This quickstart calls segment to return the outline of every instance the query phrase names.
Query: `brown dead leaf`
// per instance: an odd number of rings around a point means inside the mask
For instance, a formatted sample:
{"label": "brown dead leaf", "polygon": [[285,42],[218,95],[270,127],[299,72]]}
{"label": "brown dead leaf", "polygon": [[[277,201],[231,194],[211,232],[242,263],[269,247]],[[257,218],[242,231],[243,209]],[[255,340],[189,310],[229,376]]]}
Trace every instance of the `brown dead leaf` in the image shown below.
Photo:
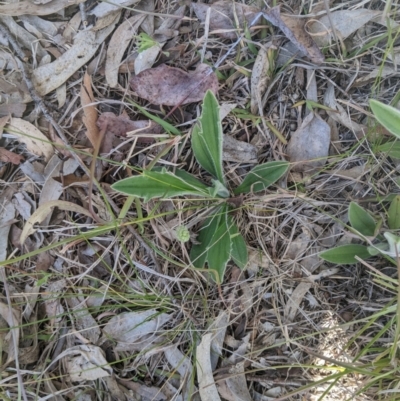
{"label": "brown dead leaf", "polygon": [[143,98],[156,105],[164,105],[173,106],[202,101],[207,90],[211,90],[215,95],[218,90],[218,80],[216,75],[208,65],[204,64],[199,64],[195,71],[186,72],[178,68],[170,67],[164,64],[155,68],[146,70],[131,79],[130,84],[132,89],[139,97]]}
{"label": "brown dead leaf", "polygon": [[270,9],[262,13],[263,17],[282,31],[285,35],[298,49],[302,54],[307,56],[311,61],[317,64],[320,64],[325,60],[323,55],[311,36],[305,31],[305,23],[303,19],[297,18],[290,16],[281,16],[279,6]]}
{"label": "brown dead leaf", "polygon": [[8,150],[4,148],[0,147],[0,161],[7,163],[9,162],[15,165],[19,165],[24,159],[22,156]]}
{"label": "brown dead leaf", "polygon": [[312,171],[321,167],[325,164],[329,152],[330,140],[330,126],[315,113],[310,113],[304,120],[301,126],[292,135],[287,148],[287,152],[290,162],[295,163],[293,167],[293,171],[312,173]]}
{"label": "brown dead leaf", "polygon": [[[126,137],[128,132],[136,131],[140,131],[141,133],[152,134],[158,134],[162,133],[162,129],[160,125],[149,120],[142,120],[134,121],[123,115],[117,116],[111,112],[105,112],[100,115],[97,121],[97,125],[101,130],[105,129],[108,136],[109,135],[113,135],[121,137]],[[141,138],[140,141],[146,141],[146,138]],[[151,140],[146,142],[152,142]]]}
{"label": "brown dead leaf", "polygon": [[140,25],[147,16],[139,14],[128,19],[118,26],[111,39],[108,46],[106,63],[105,68],[105,74],[107,82],[111,87],[116,87],[118,83],[118,79],[119,67],[126,49],[130,42],[134,37]]}
{"label": "brown dead leaf", "polygon": [[94,103],[94,97],[91,85],[92,85],[92,81],[90,76],[85,72],[82,82],[80,94],[81,104],[84,112],[84,116],[83,121],[87,130],[86,134],[94,149],[96,149],[99,145],[99,140],[101,139],[99,134],[100,132],[96,123],[98,117],[97,108],[91,103]]}
{"label": "brown dead leaf", "polygon": [[[225,0],[220,0],[210,5],[199,3],[192,3],[193,10],[201,22],[205,22],[209,8],[210,10],[210,30],[215,32],[215,34],[223,38],[230,39],[237,39],[238,28],[243,28],[245,24],[250,25],[260,11],[259,7],[250,6],[243,4]],[[239,27],[236,24],[236,18],[238,19]]]}
{"label": "brown dead leaf", "polygon": [[269,68],[270,68],[267,51],[263,48],[260,48],[254,64],[251,76],[251,114],[257,114],[258,112],[262,112],[262,97],[265,92],[269,79]]}

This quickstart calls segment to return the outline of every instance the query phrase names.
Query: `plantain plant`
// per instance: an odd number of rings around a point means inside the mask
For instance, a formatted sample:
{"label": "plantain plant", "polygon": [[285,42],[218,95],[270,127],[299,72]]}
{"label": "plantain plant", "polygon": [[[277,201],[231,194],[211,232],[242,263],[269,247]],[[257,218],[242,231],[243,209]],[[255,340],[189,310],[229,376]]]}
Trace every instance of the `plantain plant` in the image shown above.
{"label": "plantain plant", "polygon": [[202,269],[206,267],[214,272],[213,276],[218,285],[223,282],[225,270],[228,263],[231,259],[239,268],[243,269],[247,263],[248,257],[246,243],[231,215],[233,208],[229,198],[248,193],[262,191],[282,177],[288,171],[289,163],[284,161],[275,161],[257,165],[249,172],[240,185],[230,192],[223,172],[222,155],[223,135],[218,102],[214,94],[208,90],[203,101],[202,114],[192,129],[191,138],[191,144],[194,155],[199,165],[212,176],[211,186],[205,184],[184,170],[176,169],[172,171],[157,167],[150,170],[143,170],[141,174],[121,180],[113,185],[113,189],[124,194],[141,198],[146,202],[152,199],[168,199],[174,197],[194,196],[209,201],[214,207],[211,215],[204,221],[198,235],[196,244],[192,246],[190,254],[191,261],[194,267]]}

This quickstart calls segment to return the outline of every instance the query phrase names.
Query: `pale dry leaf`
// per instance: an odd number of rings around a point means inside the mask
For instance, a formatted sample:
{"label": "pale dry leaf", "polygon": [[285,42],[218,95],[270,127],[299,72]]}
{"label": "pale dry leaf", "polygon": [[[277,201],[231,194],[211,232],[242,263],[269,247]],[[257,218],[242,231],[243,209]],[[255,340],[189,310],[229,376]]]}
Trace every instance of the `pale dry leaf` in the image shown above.
{"label": "pale dry leaf", "polygon": [[48,161],[54,153],[53,146],[49,142],[48,138],[37,128],[29,122],[19,118],[12,118],[5,128],[8,132],[14,135],[18,140],[26,145],[28,151],[33,154],[40,157],[44,157],[45,160]]}
{"label": "pale dry leaf", "polygon": [[[79,166],[78,162],[74,159],[69,159],[63,163],[57,155],[54,155],[46,166],[44,172],[45,177],[45,181],[42,190],[40,194],[39,202],[39,206],[48,202],[57,200],[61,195],[63,191],[62,184],[53,179],[58,176],[59,176],[62,167],[63,175],[68,175],[74,173]],[[41,222],[45,225],[47,225],[51,217],[51,213]]]}
{"label": "pale dry leaf", "polygon": [[10,232],[11,225],[13,222],[15,215],[15,206],[10,202],[6,201],[1,205],[0,212],[0,261],[6,260],[7,256],[8,235]]}
{"label": "pale dry leaf", "polygon": [[221,401],[218,392],[214,379],[212,370],[211,361],[211,346],[213,339],[213,333],[208,333],[203,336],[201,342],[197,347],[196,352],[196,357],[197,373],[199,386],[199,390],[200,396],[202,401]]}
{"label": "pale dry leaf", "polygon": [[155,13],[155,5],[154,0],[148,0],[144,2],[143,1],[138,4],[135,8],[137,9],[135,10],[142,10],[150,13],[148,14],[144,20],[141,26],[141,29],[146,33],[151,36],[154,32],[154,21],[155,17],[151,13]]}
{"label": "pale dry leaf", "polygon": [[93,344],[97,343],[101,333],[100,329],[96,321],[89,312],[86,304],[84,300],[78,300],[78,298],[71,296],[67,296],[66,300],[69,306],[74,317],[75,327],[84,338],[88,340]]}
{"label": "pale dry leaf", "polygon": [[0,15],[9,15],[14,17],[24,15],[47,15],[55,13],[67,7],[84,2],[86,0],[53,0],[47,3],[45,7],[40,4],[25,0],[25,1],[14,2],[4,3],[0,6]]}
{"label": "pale dry leaf", "polygon": [[240,362],[233,366],[229,370],[229,374],[233,376],[226,379],[219,382],[218,391],[221,396],[228,401],[252,401],[252,398],[249,392],[247,383],[245,375],[244,362]]}
{"label": "pale dry leaf", "polygon": [[[2,118],[5,116],[22,117],[24,112],[26,108],[26,105],[20,102],[15,102],[17,103],[12,103],[0,104],[0,118]],[[1,80],[0,82],[0,87],[1,85]]]}
{"label": "pale dry leaf", "polygon": [[35,211],[26,223],[22,231],[20,239],[21,244],[23,244],[28,236],[34,233],[37,230],[34,228],[35,224],[39,224],[45,219],[48,214],[52,212],[55,207],[57,207],[62,210],[74,212],[78,213],[83,214],[89,217],[92,217],[91,213],[82,207],[78,205],[71,202],[64,201],[58,200],[53,200],[55,201],[50,201],[43,204]]}
{"label": "pale dry leaf", "polygon": [[9,121],[11,116],[7,115],[3,117],[0,117],[0,139],[2,138],[3,130],[6,125]]}
{"label": "pale dry leaf", "polygon": [[210,359],[212,372],[216,369],[219,360],[221,356],[226,333],[229,323],[229,314],[225,311],[221,311],[211,326],[210,329],[214,335],[213,340],[211,346],[211,352]]}
{"label": "pale dry leaf", "polygon": [[[215,32],[215,34],[223,38],[230,39],[236,39],[238,34],[238,30],[243,30],[245,25],[249,26],[255,19],[260,10],[258,7],[250,6],[236,2],[221,0],[209,5],[201,3],[192,3],[191,5],[197,17],[201,22],[205,22],[209,8],[210,10],[210,30]],[[236,26],[236,17],[237,17],[239,23],[239,27]]]}
{"label": "pale dry leaf", "polygon": [[96,52],[98,48],[105,40],[115,27],[115,22],[102,30],[96,32],[89,30],[83,30],[78,33],[75,38],[74,43],[70,48],[53,62],[45,65],[33,70],[32,75],[32,81],[38,93],[42,96],[56,89],[70,78],[75,72],[89,61]]}
{"label": "pale dry leaf", "polygon": [[292,16],[284,15],[281,16],[279,6],[270,9],[262,13],[263,17],[271,23],[279,28],[292,43],[296,45],[296,46],[302,54],[307,56],[311,61],[317,64],[320,64],[324,62],[324,57],[320,50],[309,34],[305,31],[305,23],[303,19]]}
{"label": "pale dry leaf", "polygon": [[6,149],[2,147],[0,147],[0,161],[6,163],[11,163],[15,165],[19,165],[24,159],[23,156],[17,154]]}
{"label": "pale dry leaf", "polygon": [[237,107],[237,103],[231,103],[223,102],[220,104],[219,111],[219,116],[221,121],[225,119],[230,113],[231,111]]}
{"label": "pale dry leaf", "polygon": [[302,125],[292,135],[287,148],[287,152],[290,162],[295,164],[292,166],[293,171],[302,172],[309,174],[325,165],[327,157],[329,153],[330,139],[330,126],[315,113],[310,113],[303,121]]}
{"label": "pale dry leaf", "polygon": [[101,19],[105,18],[111,14],[111,15],[120,10],[131,6],[139,2],[141,0],[114,0],[111,2],[101,2],[95,7],[87,14],[95,16],[97,19]]}
{"label": "pale dry leaf", "polygon": [[25,197],[24,196],[21,192],[19,192],[14,195],[13,203],[16,209],[23,218],[23,219],[28,220],[31,215],[31,211],[32,207],[30,203],[26,201]]}
{"label": "pale dry leaf", "polygon": [[[18,18],[24,23],[28,23],[35,27],[37,30],[43,34],[45,34],[47,38],[52,38],[56,36],[58,32],[56,25],[52,22],[43,18],[33,15],[23,15]],[[43,45],[46,46],[46,44]]]}
{"label": "pale dry leaf", "polygon": [[[318,46],[323,47],[330,45],[335,38],[333,30],[343,41],[345,39],[362,27],[371,20],[382,14],[381,10],[379,11],[359,8],[355,10],[340,10],[332,12],[328,15],[324,15],[317,20],[311,20],[307,25],[307,30]],[[333,27],[331,25],[332,21]]]}
{"label": "pale dry leaf", "polygon": [[257,148],[253,145],[244,141],[240,141],[227,134],[223,134],[223,148],[222,159],[225,161],[230,161],[240,163],[257,163]]}
{"label": "pale dry leaf", "polygon": [[392,67],[390,66],[384,65],[383,68],[380,66],[374,68],[371,72],[364,76],[355,80],[353,87],[358,87],[366,85],[370,83],[376,79],[378,76],[380,80],[381,79],[387,78],[393,75],[400,73]]}
{"label": "pale dry leaf", "polygon": [[204,64],[199,64],[195,71],[186,72],[178,68],[172,67],[163,64],[158,67],[146,70],[131,79],[130,84],[131,88],[139,97],[143,98],[156,105],[165,105],[172,106],[202,101],[207,90],[211,90],[215,95],[218,91],[218,80],[216,75],[208,65]]}
{"label": "pale dry leaf", "polygon": [[350,116],[346,111],[336,100],[334,88],[333,84],[330,83],[329,82],[324,96],[324,105],[338,112],[327,110],[328,115],[334,120],[339,123],[345,126],[356,133],[363,133],[366,129],[366,127],[351,120]]}
{"label": "pale dry leaf", "polygon": [[163,43],[161,45],[161,43],[153,46],[139,53],[137,57],[134,62],[134,71],[136,75],[137,75],[143,71],[148,69],[152,67],[156,60],[161,50]]}
{"label": "pale dry leaf", "polygon": [[[110,320],[103,329],[103,333],[106,338],[117,342],[115,349],[118,350],[129,350],[137,345],[134,344],[150,334],[154,334],[153,338],[160,329],[171,319],[171,315],[166,313],[159,313],[156,309],[139,312],[133,312],[123,313],[110,319]],[[148,338],[145,343],[149,342]]]}
{"label": "pale dry leaf", "polygon": [[40,59],[47,55],[47,53],[34,35],[33,35],[21,26],[17,24],[17,22],[11,16],[4,15],[0,16],[0,21],[7,27],[9,31],[14,37],[18,38],[18,41],[22,47],[32,52],[34,46],[35,52]]}
{"label": "pale dry leaf", "polygon": [[94,380],[105,377],[109,377],[112,373],[112,369],[108,363],[101,348],[93,345],[86,344],[73,347],[69,349],[64,354],[66,364],[66,368],[70,376],[71,382],[79,382],[87,380]]}
{"label": "pale dry leaf", "polygon": [[296,315],[300,307],[301,302],[306,294],[310,289],[312,287],[312,283],[301,282],[296,288],[289,296],[288,302],[287,300],[284,311],[284,315],[288,323],[289,322],[293,322]]}
{"label": "pale dry leaf", "polygon": [[261,47],[255,60],[251,76],[251,113],[257,116],[259,112],[262,113],[262,96],[264,95],[269,79],[269,68],[270,68],[267,51]]}
{"label": "pale dry leaf", "polygon": [[44,302],[45,307],[46,315],[49,318],[50,326],[54,328],[63,318],[64,309],[61,303],[61,294],[65,291],[67,284],[66,279],[61,279],[48,284],[46,289],[41,295]]}
{"label": "pale dry leaf", "polygon": [[80,93],[81,104],[84,112],[84,117],[83,121],[87,130],[86,134],[93,147],[93,148],[97,149],[99,145],[99,139],[100,139],[98,126],[96,124],[98,117],[96,106],[92,104],[95,101],[92,89],[92,81],[90,76],[85,72],[82,82]]}
{"label": "pale dry leaf", "polygon": [[132,380],[127,380],[119,379],[119,382],[129,389],[132,390],[134,394],[139,396],[137,399],[141,401],[164,401],[167,399],[161,389],[154,386],[148,386]]}
{"label": "pale dry leaf", "polygon": [[105,75],[108,85],[113,88],[117,86],[119,69],[123,56],[131,40],[133,40],[140,25],[147,16],[138,14],[126,20],[121,24],[118,27],[113,34],[108,45],[105,69]]}
{"label": "pale dry leaf", "polygon": [[19,343],[20,329],[20,312],[6,304],[0,301],[0,314],[3,319],[7,322],[9,331],[5,337],[5,348],[8,354],[7,358],[6,363],[7,364],[15,360],[18,355],[18,350],[16,350],[14,343],[18,347]]}

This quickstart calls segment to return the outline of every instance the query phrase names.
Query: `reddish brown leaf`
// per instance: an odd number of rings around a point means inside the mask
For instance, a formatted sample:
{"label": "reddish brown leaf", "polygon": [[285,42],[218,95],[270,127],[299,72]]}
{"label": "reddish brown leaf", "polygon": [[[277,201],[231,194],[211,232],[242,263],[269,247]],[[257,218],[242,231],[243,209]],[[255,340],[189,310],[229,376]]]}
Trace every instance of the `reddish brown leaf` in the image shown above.
{"label": "reddish brown leaf", "polygon": [[280,7],[276,6],[263,13],[264,18],[274,25],[278,27],[284,34],[298,49],[301,56],[307,56],[313,63],[320,64],[324,61],[324,57],[320,50],[310,35],[306,31],[304,28],[305,22],[303,19],[287,16],[280,16]]}
{"label": "reddish brown leaf", "polygon": [[[221,0],[223,1],[218,1],[211,5],[200,3],[193,3],[192,6],[197,17],[203,22],[205,22],[208,10],[211,9],[210,14],[210,31],[218,31],[214,33],[222,38],[231,39],[236,39],[238,35],[237,30],[244,27],[245,24],[250,25],[260,11],[260,9],[256,7],[246,5],[239,3],[235,3],[231,1]],[[237,27],[235,20],[238,19],[239,27]]]}
{"label": "reddish brown leaf", "polygon": [[22,160],[24,160],[24,158],[22,156],[8,150],[4,148],[0,147],[0,160],[3,162],[10,162],[15,165],[19,165]]}
{"label": "reddish brown leaf", "polygon": [[154,104],[161,105],[176,106],[196,102],[203,100],[206,91],[210,89],[216,94],[218,90],[218,80],[216,75],[207,64],[201,64],[192,72],[186,72],[180,69],[172,67],[163,64],[155,68],[146,70],[131,79],[130,84],[134,92],[140,97],[145,99]]}
{"label": "reddish brown leaf", "polygon": [[[141,132],[149,134],[160,134],[162,131],[161,126],[153,122],[146,120],[132,121],[127,117],[123,115],[117,116],[111,112],[105,112],[100,115],[97,121],[97,125],[101,130],[106,129],[106,134],[111,135],[126,137],[128,132],[141,130]],[[144,140],[147,138],[142,138],[140,139]]]}

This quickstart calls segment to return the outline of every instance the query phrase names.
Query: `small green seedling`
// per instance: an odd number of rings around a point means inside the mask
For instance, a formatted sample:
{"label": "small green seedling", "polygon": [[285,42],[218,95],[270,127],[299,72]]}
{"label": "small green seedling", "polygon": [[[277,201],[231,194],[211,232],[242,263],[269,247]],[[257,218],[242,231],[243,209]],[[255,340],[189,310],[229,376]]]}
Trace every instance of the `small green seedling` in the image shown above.
{"label": "small green seedling", "polygon": [[141,53],[150,48],[155,46],[159,45],[157,41],[152,38],[148,34],[144,33],[140,33],[137,38],[138,44],[138,53]]}
{"label": "small green seedling", "polygon": [[[155,168],[151,170],[144,170],[140,175],[124,179],[114,184],[113,189],[125,194],[142,198],[146,202],[154,198],[165,199],[178,196],[193,196],[207,201],[215,204],[212,215],[206,219],[198,235],[196,243],[191,249],[190,256],[193,266],[202,269],[206,267],[213,271],[215,280],[218,284],[222,284],[227,263],[231,260],[239,267],[243,269],[247,263],[248,257],[246,243],[231,215],[233,207],[229,201],[231,196],[235,197],[242,194],[261,191],[273,184],[287,172],[290,163],[283,161],[274,161],[258,165],[250,171],[240,185],[231,192],[228,189],[223,170],[222,157],[223,135],[217,99],[212,92],[208,91],[204,97],[202,113],[197,123],[192,129],[192,149],[197,162],[213,177],[211,186],[205,184],[184,170],[176,169],[173,173],[164,168]],[[181,241],[188,240],[188,233],[183,230],[179,230],[178,236]]]}

